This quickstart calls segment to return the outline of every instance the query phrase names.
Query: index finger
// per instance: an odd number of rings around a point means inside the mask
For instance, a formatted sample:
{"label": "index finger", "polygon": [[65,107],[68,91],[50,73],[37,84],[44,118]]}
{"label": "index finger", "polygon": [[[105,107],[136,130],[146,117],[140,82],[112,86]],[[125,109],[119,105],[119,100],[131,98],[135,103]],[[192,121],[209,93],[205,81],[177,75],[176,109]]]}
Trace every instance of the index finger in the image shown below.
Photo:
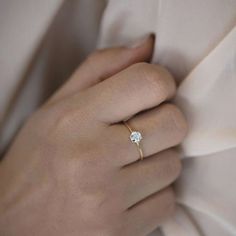
{"label": "index finger", "polygon": [[97,119],[107,123],[116,123],[124,120],[144,110],[154,107],[171,98],[174,94],[176,90],[175,82],[171,74],[163,67],[146,63],[137,63],[119,73],[89,89],[86,92],[89,112],[93,114]]}
{"label": "index finger", "polygon": [[[101,49],[96,51],[89,55],[85,61],[81,64],[73,74],[69,80],[60,88],[56,92],[50,99],[50,103],[57,101],[71,95],[82,91],[102,81],[123,70],[132,64],[137,63],[143,61],[149,61],[152,55],[155,37],[151,34],[139,43],[132,47],[117,47]],[[114,61],[116,63],[110,63]]]}

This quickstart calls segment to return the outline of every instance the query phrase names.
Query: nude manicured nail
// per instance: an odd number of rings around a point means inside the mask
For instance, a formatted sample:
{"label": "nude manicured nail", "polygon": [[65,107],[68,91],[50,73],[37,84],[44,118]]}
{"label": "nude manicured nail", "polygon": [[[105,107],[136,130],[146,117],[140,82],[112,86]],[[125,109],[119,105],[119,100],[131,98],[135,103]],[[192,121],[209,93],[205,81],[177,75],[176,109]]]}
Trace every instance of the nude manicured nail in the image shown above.
{"label": "nude manicured nail", "polygon": [[154,37],[154,36],[153,34],[149,34],[147,35],[146,35],[135,41],[131,42],[128,46],[128,48],[132,48],[131,49],[140,47],[141,46],[148,40],[152,37]]}

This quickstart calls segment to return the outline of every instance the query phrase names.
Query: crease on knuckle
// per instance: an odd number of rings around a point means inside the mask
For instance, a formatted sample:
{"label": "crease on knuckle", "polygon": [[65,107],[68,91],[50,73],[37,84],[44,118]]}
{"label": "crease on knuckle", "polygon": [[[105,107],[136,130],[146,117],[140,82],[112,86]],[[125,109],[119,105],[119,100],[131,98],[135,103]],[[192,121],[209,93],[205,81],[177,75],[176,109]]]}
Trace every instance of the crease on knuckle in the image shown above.
{"label": "crease on knuckle", "polygon": [[162,74],[158,68],[160,67],[156,66],[146,63],[141,63],[139,66],[139,71],[142,78],[140,79],[145,79],[143,80],[147,81],[146,86],[148,86],[148,90],[151,94],[152,93],[156,100],[163,100],[167,99],[169,95],[169,90],[168,92],[169,87],[168,83],[161,77],[163,77]]}
{"label": "crease on knuckle", "polygon": [[71,111],[66,111],[61,113],[61,114],[58,115],[57,119],[56,119],[54,124],[55,130],[60,130],[58,131],[62,130],[62,131],[67,129],[71,127],[74,123],[74,113],[76,112],[69,110]]}

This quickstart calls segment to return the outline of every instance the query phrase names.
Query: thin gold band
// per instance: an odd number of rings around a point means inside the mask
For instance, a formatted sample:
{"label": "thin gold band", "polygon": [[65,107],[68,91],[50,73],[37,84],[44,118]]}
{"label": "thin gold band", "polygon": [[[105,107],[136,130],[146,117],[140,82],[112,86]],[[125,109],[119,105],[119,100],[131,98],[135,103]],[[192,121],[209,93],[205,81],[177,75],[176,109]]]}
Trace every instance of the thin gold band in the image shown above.
{"label": "thin gold band", "polygon": [[[135,142],[136,145],[138,149],[140,156],[140,160],[143,160],[144,159],[144,155],[141,146],[140,148],[140,144]],[[124,125],[127,127],[130,132],[131,135],[133,131],[132,129],[126,121],[123,121]]]}

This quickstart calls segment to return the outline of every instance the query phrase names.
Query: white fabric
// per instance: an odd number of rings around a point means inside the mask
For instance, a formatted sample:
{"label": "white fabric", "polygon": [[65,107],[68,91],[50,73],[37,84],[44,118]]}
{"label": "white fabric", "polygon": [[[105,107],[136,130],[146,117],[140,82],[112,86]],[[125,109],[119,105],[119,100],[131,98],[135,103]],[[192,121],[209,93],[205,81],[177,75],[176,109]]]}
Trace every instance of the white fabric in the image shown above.
{"label": "white fabric", "polygon": [[[174,75],[180,85],[175,102],[181,107],[188,119],[190,126],[190,130],[186,140],[182,146],[184,154],[183,164],[184,168],[181,176],[176,185],[177,199],[179,206],[175,216],[163,226],[161,232],[157,230],[150,235],[179,236],[232,236],[236,234],[236,127],[236,0],[230,0],[164,0],[110,0],[105,9],[101,26],[98,47],[105,47],[129,42],[151,32],[156,33],[156,42],[153,59],[153,63],[158,63],[167,67]],[[21,1],[7,0],[0,0],[0,7],[0,126],[0,151],[4,150],[25,117],[38,107],[41,102],[64,80],[68,78],[70,74],[78,64],[95,46],[101,14],[105,5],[105,1],[81,0],[64,1],[60,0]]]}

